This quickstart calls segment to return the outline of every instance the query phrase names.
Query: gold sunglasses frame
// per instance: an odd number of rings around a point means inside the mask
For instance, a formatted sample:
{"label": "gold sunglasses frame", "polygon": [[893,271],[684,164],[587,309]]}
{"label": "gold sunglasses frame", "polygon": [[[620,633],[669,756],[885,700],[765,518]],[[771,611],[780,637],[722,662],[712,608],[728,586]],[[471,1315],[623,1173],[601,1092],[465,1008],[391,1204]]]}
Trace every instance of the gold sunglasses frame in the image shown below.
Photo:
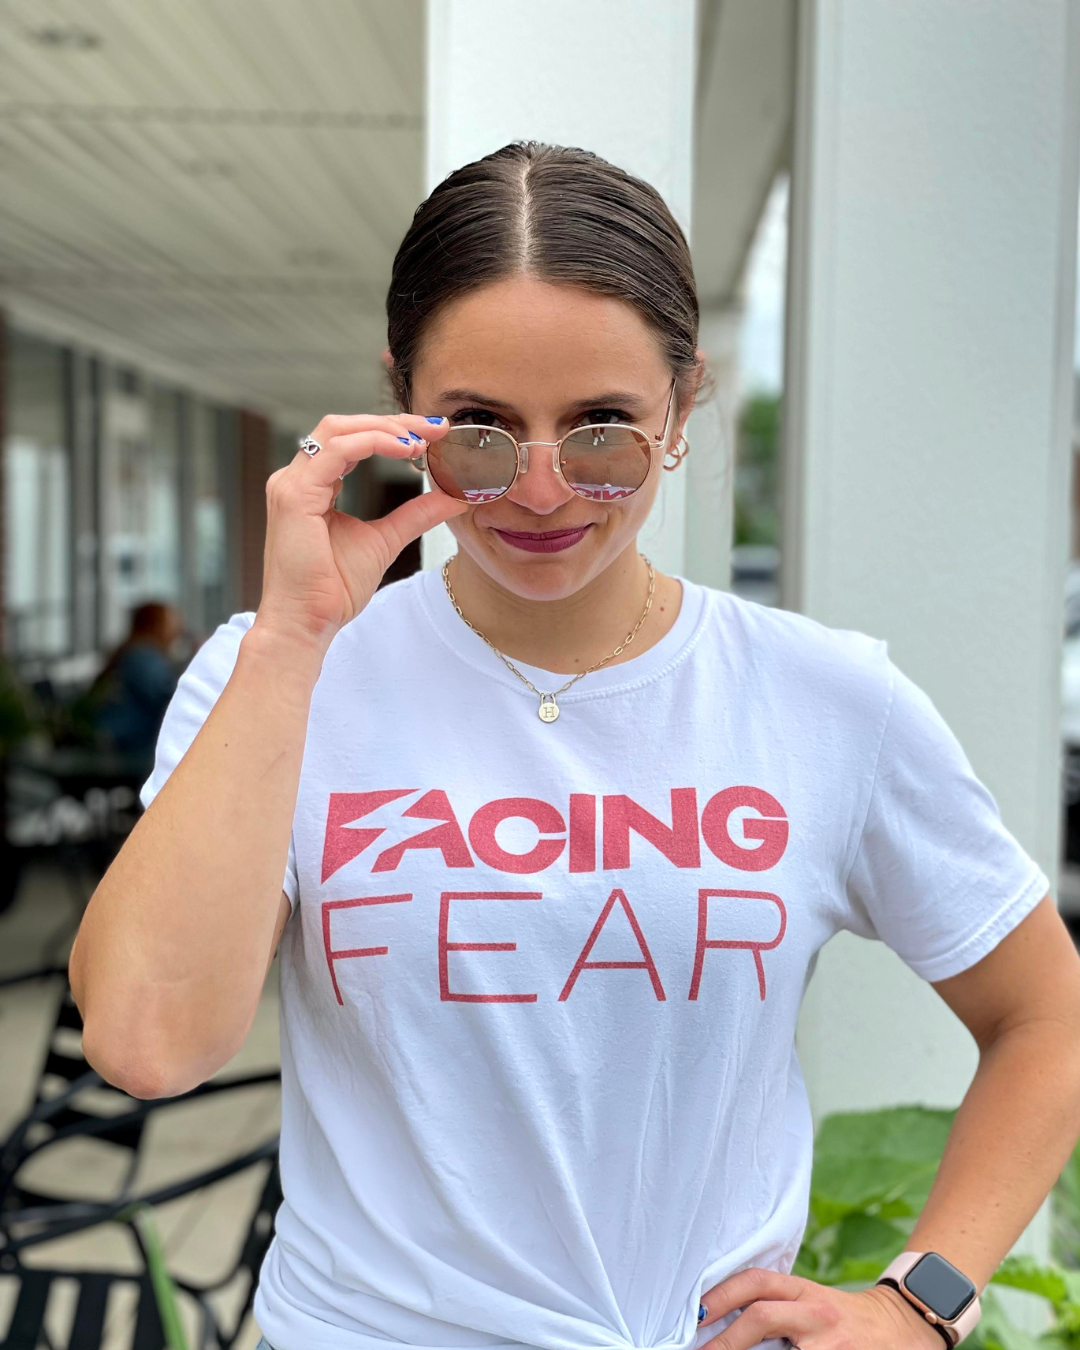
{"label": "gold sunglasses frame", "polygon": [[[510,440],[515,447],[517,467],[511,482],[496,496],[485,500],[496,500],[510,491],[521,475],[528,473],[529,447],[552,447],[552,469],[576,495],[592,501],[586,494],[578,492],[566,479],[560,462],[561,448],[570,437],[584,430],[607,427],[634,431],[641,435],[652,451],[664,448],[670,435],[676,382],[673,378],[669,394],[663,431],[658,438],[650,437],[642,428],[626,423],[589,423],[574,428],[556,442],[530,441],[520,442],[508,432],[479,424],[464,424],[453,426],[452,430],[469,430],[494,431]],[[439,486],[428,468],[426,450],[419,455],[406,460],[417,472],[427,472],[435,486]],[[635,488],[625,494],[620,501],[640,490],[647,478]]]}

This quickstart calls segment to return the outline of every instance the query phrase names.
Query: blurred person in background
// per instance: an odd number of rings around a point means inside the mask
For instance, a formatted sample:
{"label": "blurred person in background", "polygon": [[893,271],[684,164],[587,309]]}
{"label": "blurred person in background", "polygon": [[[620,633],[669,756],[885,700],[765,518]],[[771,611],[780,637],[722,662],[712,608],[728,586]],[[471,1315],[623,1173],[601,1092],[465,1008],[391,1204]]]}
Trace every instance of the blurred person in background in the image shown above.
{"label": "blurred person in background", "polygon": [[[281,951],[283,1201],[258,1286],[254,1313],[271,1350],[385,1350],[389,1344],[460,1350],[745,1350],[758,1345],[816,1350],[930,1350],[960,1340],[978,1317],[978,1294],[1044,1200],[1075,1144],[1080,1116],[1080,963],[1038,865],[1019,845],[932,702],[890,661],[885,643],[658,571],[637,546],[664,471],[678,469],[703,372],[696,287],[686,239],[656,190],[586,151],[514,143],[448,176],[418,209],[395,260],[388,301],[388,363],[399,412],[326,416],[270,481],[261,606],[222,625],[188,665],[166,715],[139,822],[89,903],[70,961],[88,1061],[136,1097],[178,1095],[215,1074],[243,1044],[274,952]],[[807,1215],[814,1131],[794,1042],[798,1013],[819,949],[842,929],[887,941],[971,1030],[980,1059],[895,1281],[852,1292],[791,1275]],[[416,461],[432,488],[370,522],[335,510],[344,475],[371,454]],[[379,587],[403,546],[445,521],[459,546],[447,564]]]}
{"label": "blurred person in background", "polygon": [[165,711],[176,687],[178,674],[173,654],[182,631],[182,619],[177,609],[169,603],[150,601],[133,608],[129,633],[110,655],[91,688],[88,701],[93,709],[95,732],[105,745],[133,758],[152,758],[158,734]]}

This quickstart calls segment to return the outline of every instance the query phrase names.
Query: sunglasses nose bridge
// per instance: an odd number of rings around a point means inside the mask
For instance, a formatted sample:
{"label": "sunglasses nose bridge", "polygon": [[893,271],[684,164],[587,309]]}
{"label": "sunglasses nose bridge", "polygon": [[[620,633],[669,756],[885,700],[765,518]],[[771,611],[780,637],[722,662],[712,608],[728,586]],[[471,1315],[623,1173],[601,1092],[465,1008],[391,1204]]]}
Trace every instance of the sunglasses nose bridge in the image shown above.
{"label": "sunglasses nose bridge", "polygon": [[530,446],[543,447],[550,447],[552,451],[552,464],[554,472],[558,475],[563,475],[559,457],[562,444],[562,440],[554,442],[531,441],[523,442],[517,442],[519,452],[520,466],[519,472],[523,474],[527,472],[529,451]]}

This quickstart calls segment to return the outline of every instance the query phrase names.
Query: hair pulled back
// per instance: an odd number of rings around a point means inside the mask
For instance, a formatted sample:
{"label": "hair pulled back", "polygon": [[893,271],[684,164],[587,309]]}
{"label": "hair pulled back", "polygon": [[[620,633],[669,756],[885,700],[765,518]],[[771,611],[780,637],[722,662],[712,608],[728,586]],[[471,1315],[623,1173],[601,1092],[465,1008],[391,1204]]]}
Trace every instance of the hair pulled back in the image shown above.
{"label": "hair pulled back", "polygon": [[418,208],[395,257],[387,302],[391,384],[400,404],[407,407],[412,374],[426,329],[442,305],[481,286],[522,273],[550,282],[574,285],[630,303],[657,335],[677,383],[679,402],[684,405],[698,383],[697,349],[699,309],[690,253],[684,234],[655,188],[588,151],[533,142],[514,142],[449,174]]}

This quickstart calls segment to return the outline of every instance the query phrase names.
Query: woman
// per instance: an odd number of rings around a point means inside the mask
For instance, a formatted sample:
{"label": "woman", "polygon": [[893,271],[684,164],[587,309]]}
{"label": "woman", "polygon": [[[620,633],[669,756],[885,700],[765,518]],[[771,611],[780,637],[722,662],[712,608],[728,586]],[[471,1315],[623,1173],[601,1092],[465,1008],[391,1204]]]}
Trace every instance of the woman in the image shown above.
{"label": "woman", "polygon": [[171,604],[147,601],[132,610],[129,635],[113,651],[89,692],[88,703],[93,712],[95,729],[107,746],[138,758],[145,757],[147,769],[152,762],[157,736],[167,706],[176,687],[177,677],[170,654],[182,631],[181,615]]}
{"label": "woman", "polygon": [[[812,1129],[792,1037],[814,953],[840,928],[882,938],[937,989],[979,1042],[981,1060],[911,1247],[980,1289],[1045,1197],[1074,1142],[1080,1093],[1080,985],[1075,954],[1038,867],[1019,847],[928,699],[889,662],[884,644],[657,572],[635,546],[662,473],[682,456],[684,427],[701,375],[693,278],[685,239],[654,190],[583,151],[514,144],[451,175],[419,209],[397,256],[388,302],[390,367],[400,413],[325,417],[288,466],[271,476],[263,599],[257,613],[237,615],[196,654],[169,709],[139,825],[91,901],[70,962],[90,1063],[137,1096],[181,1093],[221,1068],[245,1038],[273,951],[282,946],[283,1202],[255,1310],[274,1350],[540,1346],[550,1350],[778,1346],[784,1337],[804,1349],[938,1347],[946,1334],[891,1284],[852,1294],[789,1276],[806,1217]],[[344,474],[372,453],[422,462],[434,489],[367,524],[333,511]],[[403,545],[445,520],[459,547],[448,566],[375,589]]]}

